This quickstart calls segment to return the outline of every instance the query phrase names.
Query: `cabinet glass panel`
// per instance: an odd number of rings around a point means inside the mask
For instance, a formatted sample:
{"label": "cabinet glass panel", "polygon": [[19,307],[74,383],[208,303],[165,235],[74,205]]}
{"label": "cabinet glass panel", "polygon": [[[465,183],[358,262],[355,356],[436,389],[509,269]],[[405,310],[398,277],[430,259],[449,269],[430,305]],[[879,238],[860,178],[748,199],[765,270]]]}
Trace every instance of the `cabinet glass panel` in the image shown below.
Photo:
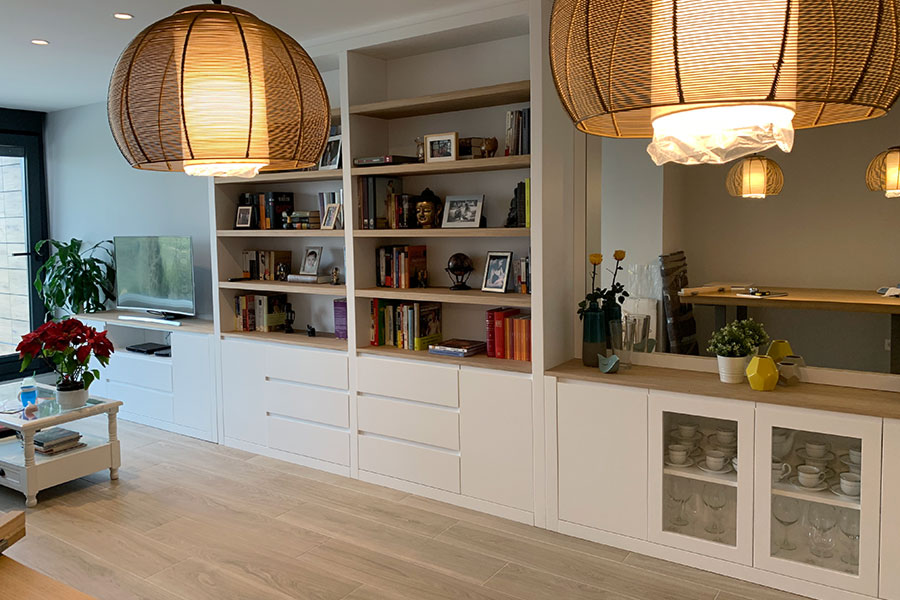
{"label": "cabinet glass panel", "polygon": [[772,428],[772,508],[771,555],[782,559],[808,564],[855,575],[859,573],[860,526],[860,499],[863,452],[861,439],[780,428]]}
{"label": "cabinet glass panel", "polygon": [[735,547],[737,543],[737,477],[735,469],[737,464],[737,421],[671,412],[663,412],[664,455],[663,482],[663,530]]}

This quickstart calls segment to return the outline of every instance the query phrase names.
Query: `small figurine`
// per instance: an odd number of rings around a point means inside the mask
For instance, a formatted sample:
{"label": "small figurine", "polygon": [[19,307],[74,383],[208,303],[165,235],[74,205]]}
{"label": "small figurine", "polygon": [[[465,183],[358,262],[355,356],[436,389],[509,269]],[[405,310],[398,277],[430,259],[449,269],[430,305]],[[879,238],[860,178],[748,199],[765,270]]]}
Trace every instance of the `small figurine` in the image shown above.
{"label": "small figurine", "polygon": [[308,324],[307,325],[307,336],[310,337],[316,337],[316,330],[315,328]]}
{"label": "small figurine", "polygon": [[484,139],[481,148],[483,157],[489,157],[491,158],[495,156],[498,149],[499,145],[497,138],[493,137]]}
{"label": "small figurine", "polygon": [[291,229],[292,227],[291,223],[292,223],[291,217],[286,210],[281,213],[282,225],[282,229]]}
{"label": "small figurine", "polygon": [[418,227],[424,229],[440,228],[443,205],[441,199],[432,192],[430,188],[426,188],[418,198],[416,202],[416,219]]}
{"label": "small figurine", "polygon": [[416,157],[418,162],[425,162],[425,157],[424,140],[420,137],[416,137],[415,142],[417,147],[416,152]]}
{"label": "small figurine", "polygon": [[277,265],[276,272],[275,276],[277,281],[286,281],[289,273],[290,267],[286,263],[281,263]]}
{"label": "small figurine", "polygon": [[340,285],[340,272],[338,267],[334,267],[331,271],[331,285]]}
{"label": "small figurine", "polygon": [[288,334],[293,334],[295,331],[292,326],[296,316],[295,312],[292,309],[292,305],[289,303],[287,303],[285,309],[285,327],[284,331]]}

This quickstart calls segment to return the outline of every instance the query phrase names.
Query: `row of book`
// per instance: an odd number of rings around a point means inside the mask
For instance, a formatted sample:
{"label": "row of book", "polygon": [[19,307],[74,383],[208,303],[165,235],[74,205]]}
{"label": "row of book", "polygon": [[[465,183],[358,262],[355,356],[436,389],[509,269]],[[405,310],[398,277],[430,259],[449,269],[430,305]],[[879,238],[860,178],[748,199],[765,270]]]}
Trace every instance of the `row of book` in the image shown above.
{"label": "row of book", "polygon": [[489,357],[526,361],[531,361],[531,315],[522,313],[520,309],[512,308],[496,308],[486,311],[486,352]]}
{"label": "row of book", "polygon": [[526,155],[530,154],[530,136],[531,132],[530,121],[530,108],[525,108],[520,110],[507,111],[506,120],[506,144],[505,155],[509,156],[514,155]]}
{"label": "row of book", "polygon": [[370,304],[371,310],[370,344],[374,346],[391,346],[403,349],[421,351],[427,350],[429,345],[442,341],[442,308],[441,303],[392,301],[373,299]]}
{"label": "row of book", "polygon": [[35,434],[34,439],[35,452],[45,455],[53,455],[78,448],[86,446],[85,442],[81,442],[82,435],[77,432],[59,427],[52,428],[43,430]]}
{"label": "row of book", "polygon": [[290,215],[294,212],[294,198],[292,192],[261,192],[257,193],[244,193],[239,196],[238,206],[252,206],[250,228],[267,230],[285,228],[282,216],[285,212]]}
{"label": "row of book", "polygon": [[280,271],[286,274],[291,273],[292,257],[292,252],[281,250],[245,250],[241,252],[242,274],[244,279],[273,281],[277,280]]}
{"label": "row of book", "polygon": [[[284,331],[287,320],[287,312],[290,308],[287,299],[287,295],[283,293],[262,292],[261,293],[238,295],[234,297],[234,330],[248,332],[253,331],[268,332]],[[333,300],[334,314],[334,327],[335,337],[342,339],[347,339],[347,298],[337,298]]]}
{"label": "row of book", "polygon": [[[405,196],[405,205],[406,209],[405,218],[396,214],[398,204],[396,200],[397,195],[403,199],[402,184],[402,179],[397,177],[381,176],[364,176],[358,178],[359,217],[360,229],[373,229],[400,228],[400,222],[404,223],[406,228],[411,228],[415,226],[415,205],[409,196]],[[393,208],[388,208],[391,198],[395,198]],[[395,223],[397,227],[389,227],[389,222]],[[392,217],[388,217],[390,211],[394,213]]]}
{"label": "row of book", "polygon": [[427,247],[423,245],[413,246],[406,245],[402,246],[383,246],[376,249],[376,278],[377,286],[404,289],[427,286]]}
{"label": "row of book", "polygon": [[530,294],[531,292],[530,257],[527,256],[514,259],[512,267],[512,280],[515,293]]}

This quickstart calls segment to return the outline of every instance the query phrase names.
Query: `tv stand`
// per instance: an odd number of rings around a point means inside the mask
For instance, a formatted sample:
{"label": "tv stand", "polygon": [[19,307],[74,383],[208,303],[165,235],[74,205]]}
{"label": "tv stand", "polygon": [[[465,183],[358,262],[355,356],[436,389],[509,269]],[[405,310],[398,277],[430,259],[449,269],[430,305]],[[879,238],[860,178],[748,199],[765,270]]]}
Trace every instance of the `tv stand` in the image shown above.
{"label": "tv stand", "polygon": [[161,313],[151,312],[147,315],[138,315],[122,314],[118,315],[118,320],[153,323],[166,325],[174,327],[179,327],[182,325],[181,321],[176,321],[176,315]]}

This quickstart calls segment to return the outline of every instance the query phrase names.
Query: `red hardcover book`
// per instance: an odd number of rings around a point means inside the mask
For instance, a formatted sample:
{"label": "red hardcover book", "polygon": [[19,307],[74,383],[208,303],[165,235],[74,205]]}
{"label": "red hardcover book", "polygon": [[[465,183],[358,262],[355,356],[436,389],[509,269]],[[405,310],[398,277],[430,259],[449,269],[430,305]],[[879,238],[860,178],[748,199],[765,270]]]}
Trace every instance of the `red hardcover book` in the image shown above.
{"label": "red hardcover book", "polygon": [[494,314],[495,338],[495,357],[500,358],[507,358],[507,347],[505,343],[506,338],[505,333],[505,319],[521,313],[519,309],[506,309],[498,311]]}
{"label": "red hardcover book", "polygon": [[504,309],[500,308],[494,308],[496,309],[491,309],[486,312],[486,353],[488,357],[496,357],[495,332],[495,314]]}

